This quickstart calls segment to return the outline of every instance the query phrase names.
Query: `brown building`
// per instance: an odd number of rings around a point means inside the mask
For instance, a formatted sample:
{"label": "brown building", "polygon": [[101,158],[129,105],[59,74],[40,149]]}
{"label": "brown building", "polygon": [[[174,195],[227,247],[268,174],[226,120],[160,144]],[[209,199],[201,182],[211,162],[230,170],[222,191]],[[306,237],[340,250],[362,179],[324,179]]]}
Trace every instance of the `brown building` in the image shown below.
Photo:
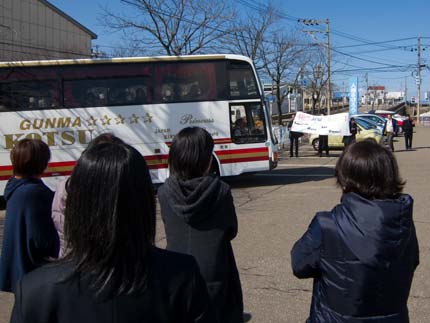
{"label": "brown building", "polygon": [[91,57],[91,43],[92,39],[96,39],[97,35],[88,29],[59,9],[47,1],[43,0],[0,0],[0,61],[34,60],[49,59],[84,58]]}

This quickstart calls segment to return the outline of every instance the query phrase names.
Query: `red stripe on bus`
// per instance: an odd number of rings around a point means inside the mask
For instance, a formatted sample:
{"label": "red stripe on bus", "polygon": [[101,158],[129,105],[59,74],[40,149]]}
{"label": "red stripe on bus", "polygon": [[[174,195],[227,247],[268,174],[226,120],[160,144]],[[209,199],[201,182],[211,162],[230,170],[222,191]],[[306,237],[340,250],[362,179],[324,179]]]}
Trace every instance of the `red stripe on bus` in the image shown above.
{"label": "red stripe on bus", "polygon": [[168,155],[151,155],[149,156],[144,156],[144,159],[147,160],[159,160],[168,159]]}
{"label": "red stripe on bus", "polygon": [[220,163],[223,164],[234,163],[249,162],[264,161],[269,160],[269,157],[267,156],[261,156],[257,157],[250,157],[236,158],[220,160]]}
{"label": "red stripe on bus", "polygon": [[[232,143],[232,139],[230,138],[217,138],[219,139],[214,139],[214,143],[217,144],[221,144]],[[172,143],[173,142],[165,142],[166,145],[170,147]]]}
{"label": "red stripe on bus", "polygon": [[159,169],[168,168],[168,164],[166,163],[162,164],[148,165],[149,170],[150,169]]}
{"label": "red stripe on bus", "polygon": [[240,149],[227,150],[219,151],[214,152],[218,155],[230,155],[248,153],[252,153],[267,152],[268,154],[268,148],[266,147],[261,147],[263,148],[258,148]]}

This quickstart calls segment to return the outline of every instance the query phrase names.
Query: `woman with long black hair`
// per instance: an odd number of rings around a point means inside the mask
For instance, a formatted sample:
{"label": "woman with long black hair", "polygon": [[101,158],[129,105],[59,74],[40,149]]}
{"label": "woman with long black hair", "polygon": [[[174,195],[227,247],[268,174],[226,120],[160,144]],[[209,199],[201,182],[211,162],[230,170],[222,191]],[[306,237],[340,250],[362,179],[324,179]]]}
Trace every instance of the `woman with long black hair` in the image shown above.
{"label": "woman with long black hair", "polygon": [[155,229],[155,203],[151,180],[146,162],[140,153],[129,145],[117,143],[101,143],[86,150],[76,164],[68,184],[65,214],[65,237],[68,242],[68,251],[65,258],[57,263],[40,268],[26,276],[18,283],[11,322],[161,322],[214,322],[206,288],[196,262],[192,257],[162,250],[154,247]]}

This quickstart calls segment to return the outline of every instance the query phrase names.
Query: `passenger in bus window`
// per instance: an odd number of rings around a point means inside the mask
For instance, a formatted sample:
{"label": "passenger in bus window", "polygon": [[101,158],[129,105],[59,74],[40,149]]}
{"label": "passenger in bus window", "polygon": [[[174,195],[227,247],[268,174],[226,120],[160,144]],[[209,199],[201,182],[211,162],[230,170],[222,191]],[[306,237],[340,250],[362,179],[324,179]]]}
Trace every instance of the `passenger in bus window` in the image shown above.
{"label": "passenger in bus window", "polygon": [[173,87],[167,84],[164,84],[162,88],[162,101],[164,102],[168,102],[173,101],[174,97],[174,94]]}
{"label": "passenger in bus window", "polygon": [[158,196],[167,239],[167,249],[178,252],[192,255],[197,261],[208,288],[210,297],[215,307],[219,322],[228,323],[243,323],[243,304],[241,284],[231,242],[237,236],[238,224],[232,194],[229,186],[212,173],[214,140],[207,131],[199,127],[189,127],[181,130],[174,138],[169,154],[168,160],[170,176],[158,190]]}
{"label": "passenger in bus window", "polygon": [[91,92],[87,92],[85,97],[84,106],[88,107],[92,107],[96,106],[96,103],[97,99],[95,94]]}
{"label": "passenger in bus window", "polygon": [[140,103],[140,104],[148,102],[147,101],[147,97],[144,89],[140,87],[136,89],[135,94],[135,103]]}
{"label": "passenger in bus window", "polygon": [[233,134],[235,137],[239,137],[249,135],[249,131],[246,120],[244,117],[236,120],[235,123],[233,130]]}
{"label": "passenger in bus window", "polygon": [[192,84],[189,90],[188,94],[188,98],[191,100],[195,100],[200,98],[201,94],[201,90],[197,83],[193,83],[195,84]]}

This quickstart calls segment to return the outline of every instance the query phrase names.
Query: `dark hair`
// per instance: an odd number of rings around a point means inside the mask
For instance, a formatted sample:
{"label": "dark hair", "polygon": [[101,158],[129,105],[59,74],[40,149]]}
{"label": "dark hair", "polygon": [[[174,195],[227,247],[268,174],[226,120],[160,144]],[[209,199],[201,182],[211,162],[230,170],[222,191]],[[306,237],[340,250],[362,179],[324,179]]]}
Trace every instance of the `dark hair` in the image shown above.
{"label": "dark hair", "polygon": [[46,169],[51,156],[49,148],[47,144],[40,140],[34,139],[22,139],[15,145],[11,151],[10,156],[13,168],[13,174],[19,176],[26,178],[37,176],[40,176]]}
{"label": "dark hair", "polygon": [[181,130],[174,138],[169,154],[168,160],[170,175],[183,180],[204,176],[210,165],[214,146],[214,141],[210,134],[202,128],[198,127],[188,127]]}
{"label": "dark hair", "polygon": [[97,145],[101,143],[113,143],[122,144],[124,143],[123,140],[122,140],[111,133],[102,133],[90,141],[86,149],[88,149],[95,145]]}
{"label": "dark hair", "polygon": [[141,291],[146,285],[149,265],[149,254],[155,240],[155,200],[149,171],[143,156],[135,149],[128,144],[108,143],[100,143],[91,147],[85,151],[77,162],[69,181],[65,212],[65,234],[70,251],[66,258],[73,261],[75,265],[74,275],[91,274],[92,286],[96,294],[107,291],[116,295],[127,294],[137,291]]}
{"label": "dark hair", "polygon": [[400,177],[396,160],[392,152],[378,144],[373,140],[365,140],[347,146],[337,162],[335,173],[338,184],[345,193],[352,192],[356,193],[368,199],[376,199],[395,198],[403,189],[405,183]]}

